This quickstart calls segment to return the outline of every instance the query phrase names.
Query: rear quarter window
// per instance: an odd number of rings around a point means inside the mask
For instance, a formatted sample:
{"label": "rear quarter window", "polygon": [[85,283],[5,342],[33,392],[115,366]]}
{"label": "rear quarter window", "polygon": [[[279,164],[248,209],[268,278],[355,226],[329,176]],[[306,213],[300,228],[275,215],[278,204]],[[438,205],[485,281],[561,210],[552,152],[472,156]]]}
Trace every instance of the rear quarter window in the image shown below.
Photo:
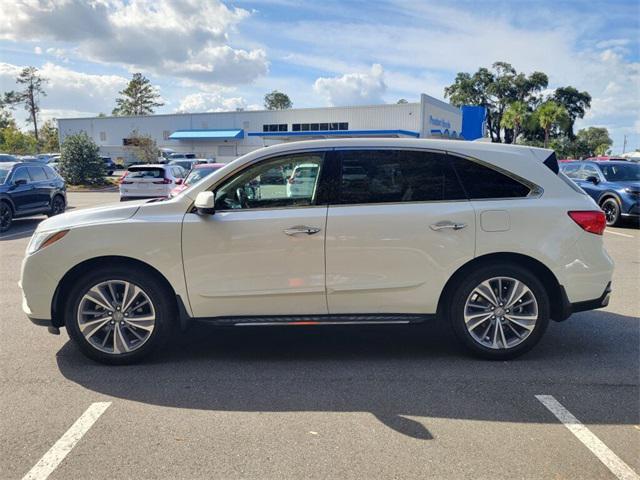
{"label": "rear quarter window", "polygon": [[525,197],[529,194],[531,190],[528,186],[509,176],[480,163],[453,155],[449,155],[450,160],[466,192],[469,199],[482,199],[515,198]]}

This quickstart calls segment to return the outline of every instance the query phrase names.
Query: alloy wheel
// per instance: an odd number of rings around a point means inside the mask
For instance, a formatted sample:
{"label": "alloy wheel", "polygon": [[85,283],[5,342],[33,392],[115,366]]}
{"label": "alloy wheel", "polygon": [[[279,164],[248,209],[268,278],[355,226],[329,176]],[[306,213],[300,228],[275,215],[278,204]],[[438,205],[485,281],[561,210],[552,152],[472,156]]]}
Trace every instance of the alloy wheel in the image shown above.
{"label": "alloy wheel", "polygon": [[142,347],[150,337],[155,328],[156,318],[156,312],[150,297],[138,286],[130,282],[122,280],[108,280],[95,285],[88,289],[81,299],[78,307],[77,320],[79,329],[86,341],[99,351],[116,355],[132,352]]}
{"label": "alloy wheel", "polygon": [[603,212],[604,212],[607,224],[610,225],[614,224],[617,219],[618,214],[617,211],[617,205],[613,202],[605,202],[602,207]]}
{"label": "alloy wheel", "polygon": [[467,331],[475,341],[486,348],[495,349],[509,349],[523,343],[535,328],[538,318],[538,303],[531,289],[524,283],[514,278],[508,277],[494,277],[484,281],[475,287],[467,298],[464,308],[464,320]]}

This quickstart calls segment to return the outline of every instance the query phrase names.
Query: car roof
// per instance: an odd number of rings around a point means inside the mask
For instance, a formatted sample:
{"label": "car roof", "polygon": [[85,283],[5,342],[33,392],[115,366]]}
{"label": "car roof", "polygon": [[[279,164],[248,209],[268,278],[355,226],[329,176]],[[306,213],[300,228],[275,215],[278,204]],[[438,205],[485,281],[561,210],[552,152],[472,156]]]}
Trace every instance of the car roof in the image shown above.
{"label": "car roof", "polygon": [[194,169],[208,168],[213,167],[220,168],[225,165],[227,165],[224,163],[202,163],[194,165]]}

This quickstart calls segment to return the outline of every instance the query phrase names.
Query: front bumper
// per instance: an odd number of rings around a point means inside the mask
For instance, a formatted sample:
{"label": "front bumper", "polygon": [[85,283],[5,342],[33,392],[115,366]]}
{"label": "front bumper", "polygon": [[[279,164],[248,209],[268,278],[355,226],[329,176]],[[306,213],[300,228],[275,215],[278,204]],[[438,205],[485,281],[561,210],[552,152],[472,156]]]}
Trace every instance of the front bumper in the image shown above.
{"label": "front bumper", "polygon": [[561,292],[562,304],[559,310],[553,318],[556,321],[563,321],[569,318],[574,313],[602,308],[608,306],[611,293],[612,293],[611,282],[609,282],[606,287],[601,296],[597,298],[585,301],[571,303],[563,286],[560,286]]}

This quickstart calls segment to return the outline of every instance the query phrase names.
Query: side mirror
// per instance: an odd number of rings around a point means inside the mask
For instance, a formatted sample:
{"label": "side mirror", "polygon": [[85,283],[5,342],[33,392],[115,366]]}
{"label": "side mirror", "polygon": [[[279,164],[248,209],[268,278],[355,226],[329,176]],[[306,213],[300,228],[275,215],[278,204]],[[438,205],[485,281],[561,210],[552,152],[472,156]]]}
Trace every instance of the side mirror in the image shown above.
{"label": "side mirror", "polygon": [[600,183],[599,179],[595,176],[588,176],[585,180],[595,185],[599,184]]}
{"label": "side mirror", "polygon": [[14,183],[15,186],[24,185],[28,182],[27,181],[26,179],[17,179]]}
{"label": "side mirror", "polygon": [[175,180],[175,184],[177,185],[181,185],[183,183],[183,179],[182,178],[178,178]]}
{"label": "side mirror", "polygon": [[203,215],[211,215],[215,213],[215,196],[213,192],[209,191],[205,191],[199,193],[196,198],[195,203],[195,207],[198,214]]}

